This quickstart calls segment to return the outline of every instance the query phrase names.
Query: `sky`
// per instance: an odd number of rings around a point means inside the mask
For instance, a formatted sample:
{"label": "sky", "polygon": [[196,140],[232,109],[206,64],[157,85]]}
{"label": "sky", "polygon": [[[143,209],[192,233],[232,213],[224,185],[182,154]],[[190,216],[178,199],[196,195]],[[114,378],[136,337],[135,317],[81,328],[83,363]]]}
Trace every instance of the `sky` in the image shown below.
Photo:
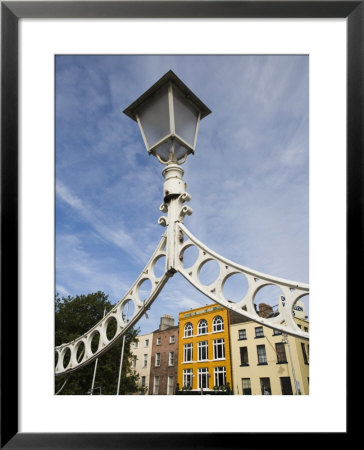
{"label": "sky", "polygon": [[[309,282],[309,69],[308,55],[57,55],[55,69],[56,109],[56,292],[61,296],[74,296],[99,291],[105,292],[112,303],[117,303],[135,281],[154,251],[165,229],[157,223],[162,214],[159,207],[163,201],[163,165],[147,153],[137,124],[122,112],[170,69],[213,111],[200,124],[195,154],[189,156],[182,166],[193,215],[185,218],[184,224],[200,241],[219,254],[241,265],[278,277],[305,283]],[[160,317],[164,314],[172,315],[177,325],[179,312],[213,303],[177,273],[168,282],[148,312],[138,323],[141,335],[158,329]],[[233,279],[225,288],[229,296],[238,298],[246,286]],[[277,292],[269,290],[262,294],[261,302],[272,294],[276,305]],[[308,315],[309,307],[307,297],[304,301]]]}

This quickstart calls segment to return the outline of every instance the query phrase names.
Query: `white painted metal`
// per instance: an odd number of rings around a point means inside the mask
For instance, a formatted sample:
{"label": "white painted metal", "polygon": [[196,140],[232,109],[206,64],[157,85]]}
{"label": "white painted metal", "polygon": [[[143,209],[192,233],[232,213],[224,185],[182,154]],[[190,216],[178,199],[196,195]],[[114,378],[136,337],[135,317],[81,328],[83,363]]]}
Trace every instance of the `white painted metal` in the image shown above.
{"label": "white painted metal", "polygon": [[169,112],[170,130],[172,135],[174,135],[176,131],[175,130],[175,125],[174,110],[173,93],[172,88],[173,90],[172,83],[169,83],[168,88],[168,96],[169,108]]}

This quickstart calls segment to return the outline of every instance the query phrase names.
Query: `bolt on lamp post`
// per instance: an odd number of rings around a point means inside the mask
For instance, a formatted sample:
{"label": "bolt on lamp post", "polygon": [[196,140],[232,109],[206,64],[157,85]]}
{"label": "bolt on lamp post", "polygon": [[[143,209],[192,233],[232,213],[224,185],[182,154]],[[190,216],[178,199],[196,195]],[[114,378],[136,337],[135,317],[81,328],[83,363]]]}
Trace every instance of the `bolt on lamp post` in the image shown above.
{"label": "bolt on lamp post", "polygon": [[[249,319],[261,324],[304,339],[308,339],[308,334],[297,327],[293,317],[293,307],[298,300],[309,293],[309,285],[268,275],[237,264],[214,252],[196,238],[183,223],[185,215],[192,215],[192,208],[183,204],[191,199],[183,179],[184,172],[181,166],[189,155],[195,152],[199,122],[211,112],[208,107],[170,70],[140,97],[124,110],[125,114],[138,123],[148,153],[154,155],[165,167],[162,173],[164,178],[163,193],[164,202],[160,207],[161,212],[168,214],[159,218],[158,223],[167,228],[155,251],[135,282],[121,299],[104,318],[87,332],[73,341],[56,347],[57,356],[56,375],[72,372],[95,360],[117,342],[148,310],[172,275],[178,272],[188,280],[191,284],[214,302]],[[274,318],[263,318],[258,315],[254,306],[254,297],[261,288],[268,285],[275,285],[280,288],[285,298],[285,306]],[[224,285],[228,278],[236,274],[244,275],[249,285],[247,292],[241,300],[233,302],[226,298],[223,291]],[[219,264],[219,275],[211,284],[205,285],[200,279],[201,268],[212,259]],[[197,260],[189,267],[184,267],[183,254],[188,247],[196,247],[198,251]],[[151,282],[152,287],[148,297],[141,302],[139,290],[146,279]],[[154,271],[155,264],[162,257],[166,258],[165,270],[162,276],[157,276]],[[118,323],[117,331],[112,339],[108,339],[107,331],[112,318]],[[127,321],[124,320],[124,310],[130,302],[134,303],[134,311]],[[93,353],[91,346],[92,339],[97,333],[100,337],[98,349]],[[84,349],[81,358],[77,355],[81,345]],[[67,352],[71,354],[67,365],[64,360]]]}

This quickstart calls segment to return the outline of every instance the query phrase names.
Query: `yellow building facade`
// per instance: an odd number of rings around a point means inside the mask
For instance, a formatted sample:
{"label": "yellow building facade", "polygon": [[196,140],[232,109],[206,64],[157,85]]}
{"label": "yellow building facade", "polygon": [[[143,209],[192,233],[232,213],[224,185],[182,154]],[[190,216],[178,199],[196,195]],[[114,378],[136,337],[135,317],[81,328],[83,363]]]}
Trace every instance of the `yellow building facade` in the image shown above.
{"label": "yellow building facade", "polygon": [[[242,321],[238,323],[231,323],[230,328],[231,356],[234,395],[294,395],[298,394],[309,395],[309,341],[285,335],[278,331],[251,321]],[[309,324],[306,319],[295,317],[296,324],[305,331],[309,331]]]}
{"label": "yellow building facade", "polygon": [[231,363],[230,352],[229,325],[230,325],[228,311],[219,305],[214,304],[179,313],[179,338],[178,361],[178,376],[177,374],[179,388],[195,391],[202,391],[206,392],[229,385],[228,389],[232,387]]}

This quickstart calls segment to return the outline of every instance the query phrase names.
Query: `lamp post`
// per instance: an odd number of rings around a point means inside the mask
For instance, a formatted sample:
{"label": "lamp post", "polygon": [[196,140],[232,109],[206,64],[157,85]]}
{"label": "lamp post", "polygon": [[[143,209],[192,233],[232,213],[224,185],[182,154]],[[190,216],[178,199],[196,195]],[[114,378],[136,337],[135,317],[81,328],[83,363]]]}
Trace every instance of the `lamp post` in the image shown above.
{"label": "lamp post", "polygon": [[180,221],[180,215],[192,214],[191,208],[186,207],[181,211],[182,202],[189,201],[190,197],[185,191],[185,184],[182,177],[184,172],[180,165],[184,163],[188,155],[195,152],[199,124],[202,119],[212,112],[171,70],[170,70],[151,87],[128,107],[124,110],[125,114],[138,123],[148,153],[154,155],[160,163],[167,166],[162,173],[165,181],[163,186],[164,202],[160,208],[163,212],[168,212],[168,220],[164,217],[160,218],[159,223],[167,227],[167,272],[174,273],[178,258],[176,241],[177,235],[175,223]]}

